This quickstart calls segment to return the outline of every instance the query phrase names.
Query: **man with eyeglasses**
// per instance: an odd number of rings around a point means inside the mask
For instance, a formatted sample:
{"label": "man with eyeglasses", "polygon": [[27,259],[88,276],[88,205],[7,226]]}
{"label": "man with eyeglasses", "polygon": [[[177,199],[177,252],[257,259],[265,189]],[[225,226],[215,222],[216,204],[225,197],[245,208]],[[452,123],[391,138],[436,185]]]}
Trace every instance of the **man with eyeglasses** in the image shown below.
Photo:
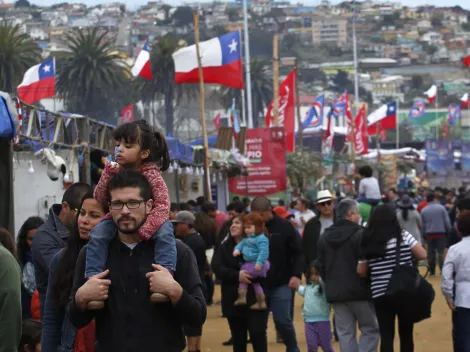
{"label": "man with eyeglasses", "polygon": [[[67,308],[67,314],[72,324],[78,329],[87,325],[95,318],[97,351],[152,351],[156,350],[171,352],[184,351],[186,344],[182,326],[199,328],[203,325],[206,317],[206,307],[197,262],[191,250],[182,241],[176,240],[177,262],[174,277],[165,268],[154,264],[154,240],[142,241],[136,233],[144,223],[152,207],[151,187],[144,175],[132,170],[125,170],[114,176],[111,180],[108,187],[112,219],[116,227],[115,237],[109,244],[105,271],[86,280],[84,276],[86,261],[86,247],[82,248],[78,258],[70,302]],[[148,298],[152,292],[159,292],[169,297],[169,303],[152,304]],[[88,301],[105,300],[105,306],[101,311],[87,310]],[[171,231],[171,222],[166,222],[159,231]]]}
{"label": "man with eyeglasses", "polygon": [[[81,200],[86,193],[92,192],[92,188],[88,184],[79,182],[73,184],[64,192],[61,203],[52,205],[49,211],[49,215],[47,221],[41,226],[37,230],[32,243],[32,256],[40,304],[40,315],[42,320],[48,283],[50,264],[54,255],[66,245],[69,234],[76,222],[77,214],[77,209],[79,208]],[[49,205],[43,204],[47,207]]]}
{"label": "man with eyeglasses", "polygon": [[308,277],[309,265],[317,259],[318,245],[318,241],[320,237],[326,229],[333,225],[334,215],[334,209],[332,196],[329,190],[318,191],[316,203],[319,215],[309,220],[305,226],[304,232],[302,240],[302,245],[305,257],[305,269],[306,277]]}

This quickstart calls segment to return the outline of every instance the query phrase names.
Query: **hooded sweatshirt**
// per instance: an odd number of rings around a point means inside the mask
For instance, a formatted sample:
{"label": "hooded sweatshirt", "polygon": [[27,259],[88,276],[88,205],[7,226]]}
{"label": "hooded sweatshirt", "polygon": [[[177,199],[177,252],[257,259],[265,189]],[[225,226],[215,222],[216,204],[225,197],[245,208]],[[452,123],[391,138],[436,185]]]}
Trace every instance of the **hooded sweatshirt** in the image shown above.
{"label": "hooded sweatshirt", "polygon": [[370,300],[371,298],[370,286],[366,279],[360,278],[356,270],[360,255],[360,243],[363,227],[346,219],[342,219],[337,221],[334,225],[325,230],[324,234],[320,237],[318,245],[318,256],[317,260],[321,272],[321,276],[325,283],[325,291],[328,303],[335,303],[351,301]]}

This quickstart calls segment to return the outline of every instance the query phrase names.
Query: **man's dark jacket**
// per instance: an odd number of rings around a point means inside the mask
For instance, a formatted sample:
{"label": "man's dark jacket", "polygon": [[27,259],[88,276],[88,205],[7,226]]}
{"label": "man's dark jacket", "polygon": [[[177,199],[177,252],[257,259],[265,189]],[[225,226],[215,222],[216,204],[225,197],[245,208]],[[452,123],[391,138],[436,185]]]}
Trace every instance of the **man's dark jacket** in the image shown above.
{"label": "man's dark jacket", "polygon": [[301,278],[304,264],[303,253],[301,245],[301,239],[291,222],[275,215],[266,225],[268,231],[270,236],[269,240],[270,244],[269,249],[269,260],[271,265],[267,275],[266,284],[267,288],[275,288],[288,284],[291,277],[295,276]]}
{"label": "man's dark jacket", "polygon": [[352,301],[369,300],[371,299],[370,287],[368,281],[359,277],[357,273],[357,265],[360,258],[360,245],[363,227],[346,219],[336,220],[334,225],[327,229],[319,239],[318,248],[318,256],[317,261],[320,266],[321,277],[325,283],[325,290],[327,301],[333,303]]}
{"label": "man's dark jacket", "polygon": [[321,223],[318,215],[314,217],[305,224],[302,240],[302,247],[303,249],[305,262],[304,267],[304,272],[306,276],[309,271],[309,265],[317,259],[318,249],[318,242],[320,237],[321,227]]}
{"label": "man's dark jacket", "polygon": [[198,328],[203,325],[206,317],[206,307],[197,265],[193,252],[182,241],[176,240],[177,256],[176,270],[174,277],[183,289],[182,298],[173,306],[170,302],[154,304],[150,302],[149,280],[145,276],[147,272],[153,271],[152,264],[154,260],[154,241],[145,241],[141,242],[131,250],[117,238],[110,243],[106,269],[110,270],[109,278],[111,282],[109,297],[105,302],[105,307],[98,311],[79,310],[75,302],[75,295],[78,289],[85,283],[86,247],[82,249],[78,258],[73,287],[70,301],[67,308],[67,314],[72,324],[78,329],[88,325],[94,317],[96,324],[96,352],[116,351],[125,352],[139,352],[154,351],[179,352],[185,350],[185,337],[183,331],[183,324]]}
{"label": "man's dark jacket", "polygon": [[50,265],[54,255],[66,245],[69,235],[69,229],[64,226],[59,218],[62,206],[59,204],[55,204],[50,208],[48,220],[41,226],[37,230],[32,243],[32,255],[37,287],[39,295],[41,319],[42,319],[45,302],[46,297]]}

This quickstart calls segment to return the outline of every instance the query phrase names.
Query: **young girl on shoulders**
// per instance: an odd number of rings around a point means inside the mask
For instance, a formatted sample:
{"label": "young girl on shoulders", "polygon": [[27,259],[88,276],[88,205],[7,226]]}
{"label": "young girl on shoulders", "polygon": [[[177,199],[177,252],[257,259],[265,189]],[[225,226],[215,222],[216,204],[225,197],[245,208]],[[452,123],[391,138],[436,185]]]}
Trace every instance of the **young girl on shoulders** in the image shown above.
{"label": "young girl on shoulders", "polygon": [[[138,236],[143,240],[155,239],[155,262],[173,273],[176,267],[176,244],[171,224],[169,220],[170,201],[167,187],[161,175],[161,171],[167,170],[170,163],[169,150],[164,136],[158,132],[154,132],[145,120],[139,120],[120,125],[114,132],[114,137],[116,142],[115,153],[115,162],[108,163],[94,192],[95,199],[103,204],[108,204],[108,185],[113,176],[125,169],[131,169],[136,170],[146,176],[152,188],[153,206],[144,224],[134,224],[135,229],[126,228],[127,231],[137,230]],[[87,247],[86,266],[86,277],[88,278],[104,271],[107,257],[107,251],[110,241],[115,237],[116,229],[109,213],[105,218],[90,234],[91,240]],[[109,203],[110,210],[120,210],[125,206],[131,210],[142,206],[140,200],[129,200],[126,204],[118,203]],[[154,292],[151,296],[151,302],[163,302],[169,300],[166,296]],[[88,309],[102,309],[105,303],[101,301],[93,301],[88,304]]]}

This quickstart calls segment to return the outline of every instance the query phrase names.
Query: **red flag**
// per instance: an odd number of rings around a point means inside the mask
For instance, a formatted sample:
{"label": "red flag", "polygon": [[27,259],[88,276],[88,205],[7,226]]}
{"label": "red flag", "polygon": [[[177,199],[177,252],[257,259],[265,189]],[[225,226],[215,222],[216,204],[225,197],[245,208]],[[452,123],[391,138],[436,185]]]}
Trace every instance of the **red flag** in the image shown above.
{"label": "red flag", "polygon": [[221,121],[221,117],[220,113],[218,113],[215,118],[212,119],[212,121],[218,131],[220,128]]}
{"label": "red flag", "polygon": [[368,154],[367,124],[366,107],[364,103],[356,116],[354,121],[355,125],[354,138],[355,150],[358,155]]}
{"label": "red flag", "polygon": [[[296,69],[293,69],[279,87],[279,127],[283,126],[285,128],[286,136],[286,150],[293,153],[295,149],[295,104],[294,102],[295,86]],[[274,121],[273,110],[273,102],[271,102],[267,110],[265,120],[267,127],[271,127]]]}
{"label": "red flag", "polygon": [[470,68],[470,55],[469,55],[465,57],[464,56],[463,61],[464,65]]}
{"label": "red flag", "polygon": [[344,92],[337,101],[337,103],[345,102],[344,103],[344,109],[345,113],[347,130],[346,141],[350,142],[351,136],[351,129],[352,113],[350,108],[349,99],[349,95],[347,90],[344,91]]}
{"label": "red flag", "polygon": [[121,118],[122,116],[121,123],[125,123],[129,122],[134,121],[134,115],[133,108],[133,104],[131,104],[127,106],[121,111]]}

